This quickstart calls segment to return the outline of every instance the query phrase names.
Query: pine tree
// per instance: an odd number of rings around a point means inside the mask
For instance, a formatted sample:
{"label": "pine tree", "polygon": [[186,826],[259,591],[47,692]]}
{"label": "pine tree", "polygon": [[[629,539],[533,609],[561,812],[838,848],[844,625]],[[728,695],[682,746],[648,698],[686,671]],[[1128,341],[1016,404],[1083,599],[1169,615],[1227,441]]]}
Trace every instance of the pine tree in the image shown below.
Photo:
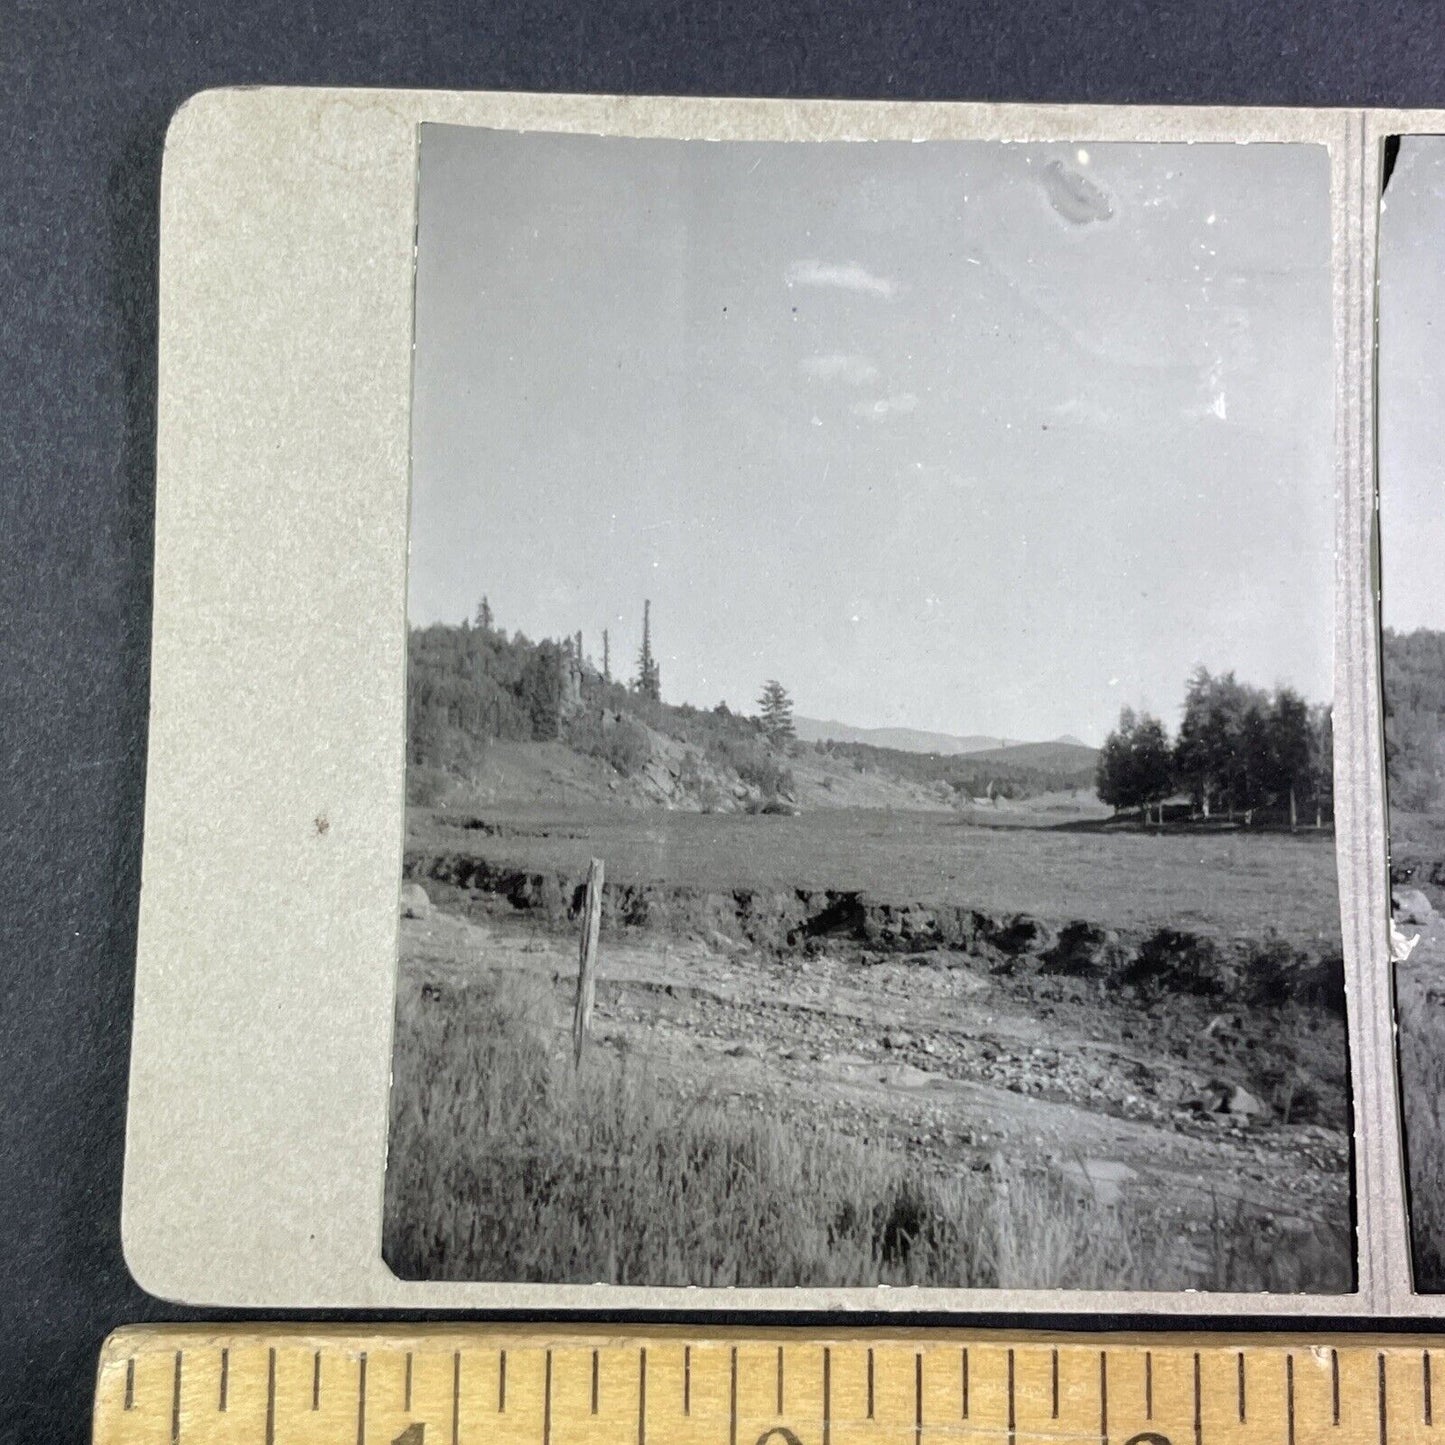
{"label": "pine tree", "polygon": [[493,624],[493,614],[487,596],[483,595],[477,607],[474,625],[485,631],[490,631]]}
{"label": "pine tree", "polygon": [[638,661],[638,671],[634,683],[634,689],[641,695],[655,701],[660,701],[660,670],[652,651],[650,635],[650,601],[645,601],[643,635]]}
{"label": "pine tree", "polygon": [[774,678],[766,682],[759,700],[762,728],[769,741],[782,747],[796,738],[793,717],[793,703],[783,685]]}
{"label": "pine tree", "polygon": [[612,681],[610,667],[610,642],[608,629],[604,629],[602,634],[603,648],[603,655],[602,670],[604,683],[610,685]]}

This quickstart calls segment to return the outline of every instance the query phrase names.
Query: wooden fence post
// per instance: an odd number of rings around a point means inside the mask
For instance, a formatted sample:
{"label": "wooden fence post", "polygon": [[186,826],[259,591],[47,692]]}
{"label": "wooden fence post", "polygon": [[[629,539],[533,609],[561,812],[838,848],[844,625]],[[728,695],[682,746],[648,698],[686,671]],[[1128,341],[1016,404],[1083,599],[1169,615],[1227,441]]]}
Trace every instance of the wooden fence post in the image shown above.
{"label": "wooden fence post", "polygon": [[604,861],[594,857],[590,862],[583,911],[578,974],[573,1026],[574,1068],[580,1068],[580,1062],[590,1027],[595,991],[595,975],[601,917],[604,876]]}

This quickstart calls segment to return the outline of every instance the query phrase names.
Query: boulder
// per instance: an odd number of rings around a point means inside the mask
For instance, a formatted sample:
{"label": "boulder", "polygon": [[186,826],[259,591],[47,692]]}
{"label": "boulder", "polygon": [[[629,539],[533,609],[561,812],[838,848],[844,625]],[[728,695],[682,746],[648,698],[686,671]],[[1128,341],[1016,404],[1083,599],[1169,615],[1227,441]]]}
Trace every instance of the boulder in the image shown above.
{"label": "boulder", "polygon": [[1265,1103],[1242,1086],[1225,1080],[1212,1080],[1189,1102],[1197,1111],[1212,1115],[1226,1115],[1236,1119],[1245,1119],[1265,1117],[1271,1112]]}
{"label": "boulder", "polygon": [[1402,924],[1424,925],[1430,921],[1435,911],[1428,897],[1420,889],[1397,889],[1392,892],[1392,901],[1395,920]]}
{"label": "boulder", "polygon": [[1247,1118],[1266,1117],[1270,1112],[1268,1105],[1240,1085],[1234,1085],[1228,1090],[1226,1102],[1226,1112],[1238,1118]]}
{"label": "boulder", "polygon": [[401,917],[412,919],[427,919],[432,911],[432,904],[424,888],[418,883],[413,882],[402,885],[400,897]]}

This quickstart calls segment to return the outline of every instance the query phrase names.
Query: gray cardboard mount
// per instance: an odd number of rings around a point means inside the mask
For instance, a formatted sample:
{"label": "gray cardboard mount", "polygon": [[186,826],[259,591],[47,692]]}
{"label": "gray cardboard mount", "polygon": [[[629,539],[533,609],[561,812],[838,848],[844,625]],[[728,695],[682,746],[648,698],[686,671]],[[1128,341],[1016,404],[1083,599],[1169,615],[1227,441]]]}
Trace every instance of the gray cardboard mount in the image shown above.
{"label": "gray cardboard mount", "polygon": [[[253,88],[202,93],[177,112],[168,135],[162,184],[159,413],[151,720],[123,1225],[126,1259],[142,1286],[172,1300],[240,1307],[697,1308],[1445,1315],[1445,1300],[1412,1294],[1394,1066],[1374,558],[1373,293],[1380,154],[1385,135],[1445,129],[1445,114],[1375,112],[750,101]],[[1355,1130],[1358,1267],[1356,1293],[1328,1296],[913,1289],[729,1290],[399,1281],[380,1255],[402,837],[412,283],[418,129],[422,122],[649,137],[790,140],[978,138],[1020,141],[1301,142],[1327,147],[1331,166],[1336,417],[1336,798]]]}

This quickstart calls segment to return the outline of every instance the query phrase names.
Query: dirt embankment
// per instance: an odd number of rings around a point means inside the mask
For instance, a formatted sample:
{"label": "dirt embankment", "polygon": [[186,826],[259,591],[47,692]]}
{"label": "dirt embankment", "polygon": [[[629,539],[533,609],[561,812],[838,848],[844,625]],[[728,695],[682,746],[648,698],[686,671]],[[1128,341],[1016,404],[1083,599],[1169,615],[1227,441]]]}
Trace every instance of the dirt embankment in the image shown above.
{"label": "dirt embankment", "polygon": [[[1275,936],[1224,939],[1183,929],[1117,930],[1080,920],[1057,923],[1026,914],[995,915],[964,906],[924,901],[893,902],[858,891],[794,889],[705,892],[675,885],[608,882],[603,891],[603,925],[680,936],[694,934],[715,943],[747,945],[779,955],[805,955],[824,947],[855,947],[864,963],[875,957],[962,953],[999,973],[1057,975],[1127,990],[1143,1000],[1179,995],[1218,999],[1233,1005],[1301,1003],[1344,1015],[1343,962],[1337,954],[1315,954]],[[480,859],[462,852],[412,852],[405,855],[405,878],[459,890],[487,911],[511,911],[559,925],[579,918],[585,889],[584,879]]]}
{"label": "dirt embankment", "polygon": [[[1187,935],[1138,935],[921,903],[898,907],[853,892],[699,891],[611,886],[593,1026],[595,1048],[644,1072],[649,1087],[687,1111],[703,1102],[836,1135],[860,1146],[886,1148],[940,1181],[1021,1171],[1157,1217],[1155,1235],[1167,1241],[1168,1287],[1341,1288],[1348,1282],[1348,1111],[1343,1019],[1317,1006],[1244,1006],[1241,987],[1228,999],[1195,990],[1226,987],[1226,974],[1192,976],[1188,988],[1167,981],[1204,958],[1245,967],[1248,953],[1204,952]],[[408,873],[425,885],[402,920],[402,995],[445,1013],[481,978],[510,975],[531,979],[552,1001],[560,1032],[568,1027],[576,962],[576,879],[431,851],[413,852]],[[1165,1288],[1163,1275],[1136,1282]]]}

